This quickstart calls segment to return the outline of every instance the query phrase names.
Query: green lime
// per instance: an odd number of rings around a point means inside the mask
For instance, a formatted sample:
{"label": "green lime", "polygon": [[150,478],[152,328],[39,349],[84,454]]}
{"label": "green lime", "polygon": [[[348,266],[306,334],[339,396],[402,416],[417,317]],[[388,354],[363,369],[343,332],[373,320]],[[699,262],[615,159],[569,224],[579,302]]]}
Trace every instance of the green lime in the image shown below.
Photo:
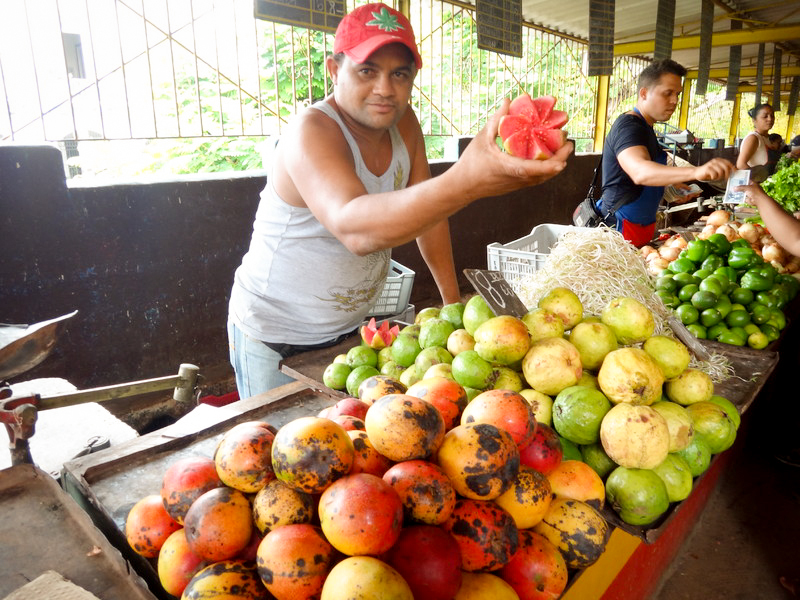
{"label": "green lime", "polygon": [[352,369],[364,365],[377,367],[378,359],[377,352],[369,346],[361,345],[352,348],[346,353],[347,363]]}
{"label": "green lime", "polygon": [[723,317],[718,309],[710,307],[703,310],[700,314],[700,320],[701,324],[705,327],[710,327],[715,325],[721,322]]}
{"label": "green lime", "polygon": [[760,331],[749,334],[747,340],[747,345],[752,348],[757,349],[762,349],[766,347],[769,343],[769,337],[764,333]]}
{"label": "green lime", "polygon": [[731,345],[738,346],[745,346],[745,339],[740,336],[734,332],[730,331],[726,331],[721,333],[717,339],[717,341]]}
{"label": "green lime", "polygon": [[742,310],[742,311],[746,311],[746,308],[742,305],[738,303],[732,303],[730,309],[729,313],[730,312]]}
{"label": "green lime", "polygon": [[731,332],[737,335],[746,342],[748,335],[749,335],[743,326],[734,326],[729,328]]}
{"label": "green lime", "polygon": [[711,291],[705,290],[699,290],[692,295],[690,301],[694,307],[701,311],[715,306],[718,300],[718,295],[717,295]]}
{"label": "green lime", "polygon": [[731,244],[729,240],[721,233],[715,233],[708,237],[709,243],[713,246],[712,251],[715,255],[726,255],[730,252]]}
{"label": "green lime", "polygon": [[719,336],[724,332],[727,332],[728,330],[727,326],[721,322],[716,325],[709,327],[707,333],[707,339],[718,340]]}
{"label": "green lime", "polygon": [[723,295],[719,297],[716,305],[714,307],[721,312],[723,319],[730,313],[732,305],[731,301],[727,295]]}
{"label": "green lime", "polygon": [[767,323],[760,326],[761,331],[766,334],[770,342],[777,340],[780,336],[780,331],[774,326],[768,323]]}
{"label": "green lime", "polygon": [[373,366],[366,365],[362,365],[354,368],[346,378],[346,390],[349,395],[358,399],[358,389],[361,383],[368,378],[381,373]]}
{"label": "green lime", "polygon": [[725,319],[726,323],[729,327],[735,327],[737,326],[742,327],[751,321],[750,314],[745,310],[732,310]]}
{"label": "green lime", "polygon": [[689,284],[699,284],[700,280],[694,277],[692,273],[674,273],[672,279],[677,283],[679,287],[682,287]]}
{"label": "green lime", "polygon": [[726,276],[722,274],[714,273],[707,278],[713,280],[717,280],[721,284],[723,291],[722,293],[728,293],[732,290],[736,283],[731,283],[730,279]]}
{"label": "green lime", "polygon": [[689,302],[694,294],[699,291],[699,285],[692,283],[683,286],[678,292],[678,297],[681,302]]}
{"label": "green lime", "polygon": [[780,330],[784,329],[786,325],[786,319],[784,314],[781,310],[777,309],[770,309],[770,315],[771,313],[770,321],[774,321],[778,324],[774,325]]}
{"label": "green lime", "polygon": [[715,302],[718,297],[724,293],[726,288],[723,285],[719,280],[712,277],[708,277],[700,282],[699,289],[702,291],[712,292],[715,297]]}
{"label": "green lime", "polygon": [[659,277],[656,282],[656,290],[665,290],[670,292],[674,292],[679,287],[677,281],[675,281],[672,274]]}
{"label": "green lime", "polygon": [[338,362],[333,362],[326,367],[323,373],[323,384],[328,387],[335,390],[345,390],[347,379],[352,369],[347,364]]}
{"label": "green lime", "polygon": [[751,322],[744,326],[744,331],[749,335],[753,334],[761,331],[759,327],[754,323]]}
{"label": "green lime", "polygon": [[705,278],[711,276],[712,272],[706,269],[701,268],[694,272],[693,276],[701,280],[705,279]]}
{"label": "green lime", "polygon": [[695,271],[697,267],[696,267],[695,263],[688,258],[679,258],[669,264],[669,269],[674,273],[690,273]]}
{"label": "green lime", "polygon": [[750,311],[753,323],[760,325],[768,322],[772,315],[771,311],[768,307],[757,303],[755,303],[750,306]]}
{"label": "green lime", "polygon": [[688,325],[687,328],[694,336],[700,339],[707,339],[708,337],[707,328],[699,323],[695,322]]}
{"label": "green lime", "polygon": [[753,302],[754,296],[753,291],[745,288],[737,287],[730,292],[731,300],[736,303],[743,305],[748,305]]}
{"label": "green lime", "polygon": [[681,320],[684,325],[688,325],[695,322],[699,319],[699,311],[692,304],[684,303],[675,309],[676,314]]}

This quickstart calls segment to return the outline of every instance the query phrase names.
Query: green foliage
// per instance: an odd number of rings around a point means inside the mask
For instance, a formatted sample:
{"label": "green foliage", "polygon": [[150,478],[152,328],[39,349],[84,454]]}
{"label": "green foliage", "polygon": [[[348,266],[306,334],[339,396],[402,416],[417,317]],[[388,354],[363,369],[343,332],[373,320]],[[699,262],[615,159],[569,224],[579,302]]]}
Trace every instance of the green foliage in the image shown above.
{"label": "green foliage", "polygon": [[784,209],[790,212],[794,212],[800,210],[800,161],[795,160],[787,165],[785,164],[771,176],[763,182],[762,187],[766,193],[776,200]]}

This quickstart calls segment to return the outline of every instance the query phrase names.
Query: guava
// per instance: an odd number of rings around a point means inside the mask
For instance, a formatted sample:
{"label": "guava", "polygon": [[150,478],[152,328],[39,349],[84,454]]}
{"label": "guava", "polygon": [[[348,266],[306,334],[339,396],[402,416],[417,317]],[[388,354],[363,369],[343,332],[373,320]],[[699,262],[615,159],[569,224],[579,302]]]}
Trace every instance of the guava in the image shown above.
{"label": "guava", "polygon": [[741,422],[741,415],[735,405],[728,399],[718,395],[712,395],[709,401],[721,407],[727,414],[733,423],[737,431]]}
{"label": "guava", "polygon": [[692,368],[686,368],[680,375],[666,382],[664,390],[669,399],[682,405],[687,406],[697,402],[708,401],[713,394],[714,389],[713,382],[709,375],[702,371]]}
{"label": "guava", "polygon": [[692,490],[693,478],[688,464],[685,459],[676,454],[669,454],[665,460],[653,470],[664,482],[667,491],[669,502],[675,502],[682,501],[688,497]]}
{"label": "guava", "polygon": [[549,426],[552,425],[552,410],[553,400],[550,396],[529,388],[524,388],[519,393],[527,400],[531,407],[537,422],[545,424]]}
{"label": "guava", "polygon": [[610,473],[606,481],[606,499],[624,522],[634,525],[647,525],[658,519],[669,507],[669,499],[666,487],[660,476],[650,469],[630,468],[620,466]]}
{"label": "guava", "polygon": [[600,443],[597,443],[580,446],[580,450],[583,462],[587,464],[603,479],[618,466],[607,454]]}
{"label": "guava", "polygon": [[546,309],[555,314],[561,319],[565,330],[569,330],[582,320],[583,314],[583,306],[577,295],[569,289],[561,287],[556,287],[538,300],[538,307]]}
{"label": "guava", "polygon": [[578,350],[569,342],[561,338],[546,338],[533,343],[523,359],[522,364],[522,369],[525,379],[533,389],[548,395],[555,396],[562,390],[576,384],[582,375],[582,367]]}
{"label": "guava", "polygon": [[601,322],[607,325],[611,328],[620,344],[627,345],[642,342],[654,334],[655,322],[651,311],[643,304],[634,298],[626,297],[619,297],[609,302],[601,313]]}
{"label": "guava", "polygon": [[415,358],[414,364],[418,373],[423,374],[430,368],[435,365],[443,363],[448,364],[452,363],[453,357],[445,348],[438,346],[432,346],[421,350]]}
{"label": "guava", "polygon": [[413,325],[408,325],[401,329],[399,335],[404,335],[411,336],[417,339],[419,338],[421,327],[419,324],[411,324]]}
{"label": "guava", "polygon": [[470,401],[478,395],[483,392],[483,390],[467,386],[463,386],[466,393],[468,401]]}
{"label": "guava", "polygon": [[675,452],[685,449],[689,444],[694,434],[692,419],[684,407],[674,402],[668,401],[660,401],[653,404],[652,408],[664,418],[667,423],[670,437],[669,452]]}
{"label": "guava", "polygon": [[690,358],[690,354],[688,349],[683,343],[676,339],[666,336],[650,336],[643,344],[644,351],[648,353],[659,366],[662,370],[665,380],[669,380],[678,376],[689,366]]}
{"label": "guava", "polygon": [[559,442],[560,440],[563,455],[562,459],[563,461],[570,460],[582,460],[580,449],[575,443],[559,435]]}
{"label": "guava", "polygon": [[432,366],[426,371],[424,373],[422,379],[427,379],[435,377],[443,377],[450,380],[455,381],[452,372],[452,365],[449,363],[440,363]]}
{"label": "guava", "polygon": [[471,334],[465,329],[456,329],[448,338],[446,348],[454,356],[466,350],[474,350],[475,342]]}
{"label": "guava", "polygon": [[335,356],[332,362],[337,363],[343,363],[347,364],[347,355],[344,353]]}
{"label": "guava", "polygon": [[710,465],[711,457],[711,451],[706,441],[700,436],[694,435],[686,448],[675,453],[686,461],[693,477],[697,477],[706,471]]}
{"label": "guava", "polygon": [[358,399],[358,389],[360,385],[365,379],[381,373],[374,366],[368,365],[361,365],[352,369],[346,380],[346,390],[349,395]]}
{"label": "guava", "polygon": [[660,399],[664,380],[663,373],[661,369],[649,355],[640,348],[630,347],[623,347],[608,353],[603,361],[598,374],[598,384],[602,392],[614,403],[629,403],[639,405],[649,405]]}
{"label": "guava", "polygon": [[496,315],[480,295],[475,295],[470,298],[465,305],[464,313],[462,318],[465,330],[471,335],[474,335],[474,333],[481,324]]}
{"label": "guava", "polygon": [[406,368],[413,364],[417,355],[422,351],[418,341],[414,336],[401,334],[393,342],[391,348],[391,354],[394,361],[401,366]]}
{"label": "guava", "polygon": [[562,337],[564,333],[564,326],[562,321],[555,313],[543,308],[536,308],[526,313],[522,318],[528,329],[532,342],[549,337]]}
{"label": "guava", "polygon": [[446,346],[448,337],[455,329],[449,321],[436,317],[431,317],[422,322],[420,326],[419,344],[422,349],[436,346],[444,348]]}
{"label": "guava", "polygon": [[455,380],[464,387],[470,387],[480,390],[484,390],[490,386],[492,380],[493,368],[491,364],[479,356],[477,352],[473,350],[469,350],[460,353],[453,358],[452,367],[452,373]]}
{"label": "guava", "polygon": [[323,372],[323,384],[331,389],[340,390],[345,390],[346,386],[347,378],[351,371],[351,369],[347,364],[334,362],[328,365]]}
{"label": "guava", "polygon": [[453,325],[454,329],[461,329],[464,327],[463,322],[463,316],[465,309],[465,303],[457,302],[445,305],[440,309],[439,318],[447,320]]}
{"label": "guava", "polygon": [[591,444],[598,441],[601,423],[605,415],[611,408],[611,403],[600,391],[580,386],[571,386],[561,391],[554,400],[552,411],[553,425],[559,435],[579,445]]}
{"label": "guava", "polygon": [[692,420],[696,436],[700,436],[707,443],[712,454],[717,454],[731,447],[736,439],[736,427],[726,412],[717,404],[707,401],[693,403],[685,409]]}
{"label": "guava", "polygon": [[516,392],[520,392],[524,386],[522,379],[519,373],[508,367],[502,366],[498,367],[494,367],[493,370],[491,388],[501,390],[508,390]]}
{"label": "guava", "polygon": [[592,371],[599,369],[606,355],[619,347],[616,337],[610,327],[602,323],[592,323],[580,322],[573,327],[569,336],[569,340],[579,351],[583,368]]}
{"label": "guava", "polygon": [[426,307],[416,314],[414,324],[421,325],[425,321],[431,318],[435,318],[439,316],[440,309],[435,307]]}
{"label": "guava", "polygon": [[580,378],[576,385],[594,389],[600,389],[598,384],[597,377],[588,371],[584,369]]}
{"label": "guava", "polygon": [[364,345],[360,345],[352,348],[346,353],[346,362],[351,368],[355,368],[359,366],[366,365],[374,367],[377,367],[378,361],[378,356],[376,350]]}
{"label": "guava", "polygon": [[380,370],[388,362],[393,360],[392,355],[391,346],[386,346],[378,351],[378,359],[377,368]]}
{"label": "guava", "polygon": [[621,403],[612,407],[603,419],[600,429],[600,440],[605,451],[612,460],[621,466],[640,469],[651,469],[662,462],[668,453],[670,440],[667,423],[660,414],[648,406]]}
{"label": "guava", "polygon": [[508,315],[502,315],[485,320],[473,333],[475,344],[474,350],[485,360],[502,365],[510,365],[522,359],[530,348],[530,335],[526,324],[518,318]]}
{"label": "guava", "polygon": [[394,379],[399,379],[405,368],[394,361],[390,360],[383,365],[380,370],[380,374],[388,376]]}
{"label": "guava", "polygon": [[415,365],[412,365],[406,368],[401,374],[399,379],[407,388],[414,384],[422,379],[422,377],[419,373]]}
{"label": "guava", "polygon": [[523,93],[511,102],[508,114],[502,117],[498,126],[498,134],[503,141],[503,145],[507,152],[515,156],[527,159],[542,160],[550,157],[565,143],[566,133],[560,129],[568,122],[567,112],[554,110],[556,98],[552,96],[542,96],[533,100],[527,93]]}

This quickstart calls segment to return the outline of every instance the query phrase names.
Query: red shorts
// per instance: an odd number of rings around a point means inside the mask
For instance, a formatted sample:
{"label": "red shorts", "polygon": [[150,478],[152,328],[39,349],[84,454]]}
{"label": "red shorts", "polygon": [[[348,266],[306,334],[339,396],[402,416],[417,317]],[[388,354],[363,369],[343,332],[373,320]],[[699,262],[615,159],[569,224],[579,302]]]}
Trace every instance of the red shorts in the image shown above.
{"label": "red shorts", "polygon": [[648,225],[642,225],[623,219],[621,232],[624,238],[638,248],[648,244],[653,238],[655,233],[656,223],[654,222]]}

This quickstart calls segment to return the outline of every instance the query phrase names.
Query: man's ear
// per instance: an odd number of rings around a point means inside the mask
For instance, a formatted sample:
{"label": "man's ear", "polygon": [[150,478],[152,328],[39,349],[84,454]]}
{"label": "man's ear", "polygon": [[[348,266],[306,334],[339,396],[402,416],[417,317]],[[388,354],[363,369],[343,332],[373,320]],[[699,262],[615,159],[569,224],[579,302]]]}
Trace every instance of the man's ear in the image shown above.
{"label": "man's ear", "polygon": [[640,87],[638,94],[638,98],[644,101],[647,97],[648,93],[648,88],[644,87],[642,87],[641,89]]}
{"label": "man's ear", "polygon": [[332,55],[328,55],[326,58],[326,67],[334,85],[337,85],[339,64],[334,59]]}

